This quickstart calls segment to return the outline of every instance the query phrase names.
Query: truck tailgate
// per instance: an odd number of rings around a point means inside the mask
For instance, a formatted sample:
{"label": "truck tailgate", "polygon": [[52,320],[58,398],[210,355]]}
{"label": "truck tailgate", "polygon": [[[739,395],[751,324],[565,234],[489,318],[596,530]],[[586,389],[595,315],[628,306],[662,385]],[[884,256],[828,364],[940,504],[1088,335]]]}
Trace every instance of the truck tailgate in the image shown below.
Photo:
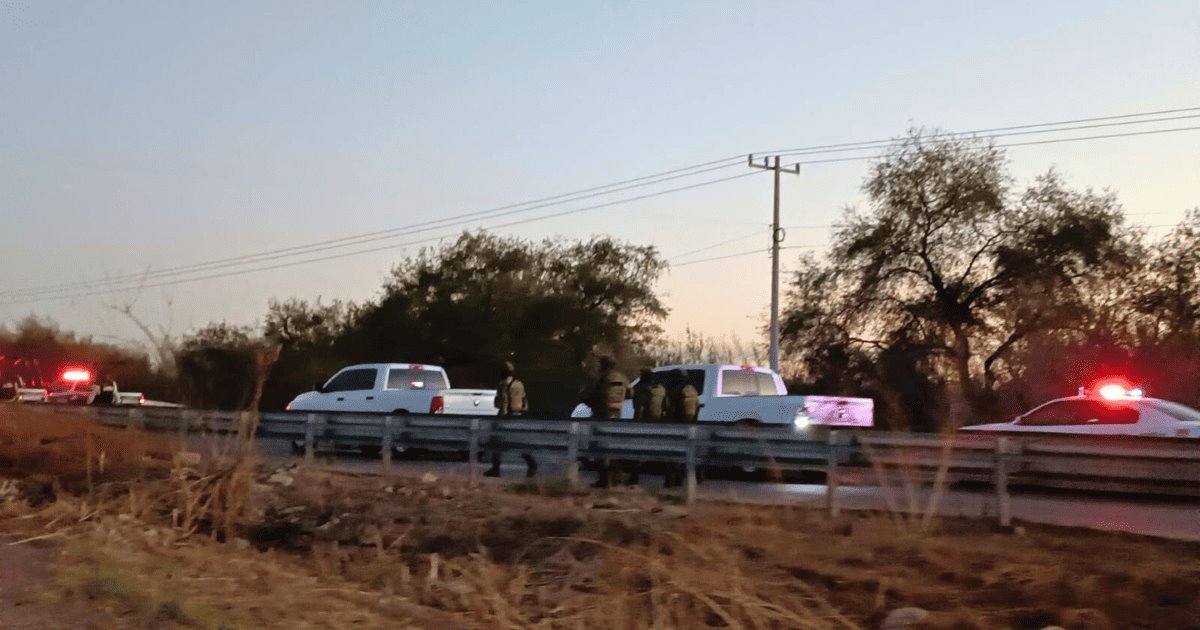
{"label": "truck tailgate", "polygon": [[448,389],[440,391],[439,395],[443,397],[444,405],[444,414],[451,415],[497,415],[497,410],[494,405],[496,390],[474,389]]}

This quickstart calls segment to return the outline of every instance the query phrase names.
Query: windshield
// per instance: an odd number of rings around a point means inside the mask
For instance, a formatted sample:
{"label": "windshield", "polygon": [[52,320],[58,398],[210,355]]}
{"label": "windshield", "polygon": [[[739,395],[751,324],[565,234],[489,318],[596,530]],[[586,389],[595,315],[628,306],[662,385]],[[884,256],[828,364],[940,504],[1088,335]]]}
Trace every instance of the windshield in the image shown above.
{"label": "windshield", "polygon": [[1155,399],[1144,401],[1153,408],[1166,414],[1179,421],[1196,424],[1200,424],[1200,411],[1175,402]]}

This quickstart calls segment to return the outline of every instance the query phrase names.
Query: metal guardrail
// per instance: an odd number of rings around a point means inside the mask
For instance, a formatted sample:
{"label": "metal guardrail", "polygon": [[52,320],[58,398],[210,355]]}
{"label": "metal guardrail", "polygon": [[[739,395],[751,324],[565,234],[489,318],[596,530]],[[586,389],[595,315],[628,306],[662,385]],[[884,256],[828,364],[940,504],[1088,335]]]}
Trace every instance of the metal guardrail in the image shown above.
{"label": "metal guardrail", "polygon": [[478,475],[479,453],[498,449],[563,462],[569,481],[578,483],[580,460],[616,460],[682,467],[688,501],[694,498],[698,471],[704,467],[753,468],[775,471],[819,471],[826,476],[826,505],[833,514],[839,512],[837,489],[848,478],[870,473],[902,476],[905,481],[927,482],[937,478],[988,483],[995,489],[1000,524],[1010,524],[1010,486],[1029,486],[1200,497],[1200,440],[1126,437],[959,434],[949,436],[869,431],[798,432],[787,426],[737,428],[720,424],[672,424],[609,420],[507,418],[434,415],[214,412],[187,409],[26,405],[21,409],[87,415],[106,425],[186,435],[243,433],[253,428],[259,438],[285,438],[309,460],[322,450],[351,448],[380,455],[389,466],[394,452],[421,450],[466,452],[472,480]]}

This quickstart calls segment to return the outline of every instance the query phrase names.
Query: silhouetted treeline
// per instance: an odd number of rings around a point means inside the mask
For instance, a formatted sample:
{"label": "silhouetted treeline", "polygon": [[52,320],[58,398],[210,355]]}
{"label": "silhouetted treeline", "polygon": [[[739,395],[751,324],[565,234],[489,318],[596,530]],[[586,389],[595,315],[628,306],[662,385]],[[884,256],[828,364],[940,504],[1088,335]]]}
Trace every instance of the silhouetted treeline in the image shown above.
{"label": "silhouetted treeline", "polygon": [[808,257],[792,278],[783,334],[787,355],[803,388],[831,393],[870,394],[880,400],[879,415],[888,425],[928,430],[1001,419],[1110,376],[1146,384],[1152,395],[1195,405],[1200,401],[1200,263],[1200,212],[1194,211],[1166,237],[1154,240],[1125,223],[1124,213],[1114,194],[1071,189],[1052,171],[1021,188],[1009,176],[1003,153],[990,144],[915,131],[872,168],[863,189],[869,201],[866,209],[850,208],[834,232],[831,251],[824,258]]}

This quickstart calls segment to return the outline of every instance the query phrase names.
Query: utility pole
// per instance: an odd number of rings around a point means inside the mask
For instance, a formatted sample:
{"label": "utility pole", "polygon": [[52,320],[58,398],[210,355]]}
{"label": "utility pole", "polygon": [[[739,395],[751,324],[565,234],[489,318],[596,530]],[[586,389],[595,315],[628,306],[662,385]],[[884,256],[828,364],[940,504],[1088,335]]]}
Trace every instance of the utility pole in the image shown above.
{"label": "utility pole", "polygon": [[772,370],[778,373],[779,369],[779,297],[780,243],[785,239],[785,232],[780,223],[780,173],[799,174],[801,165],[797,164],[789,168],[782,168],[778,154],[772,158],[763,157],[761,163],[756,163],[752,154],[748,156],[748,167],[774,171],[774,191],[771,245],[772,268],[771,293],[769,362]]}

